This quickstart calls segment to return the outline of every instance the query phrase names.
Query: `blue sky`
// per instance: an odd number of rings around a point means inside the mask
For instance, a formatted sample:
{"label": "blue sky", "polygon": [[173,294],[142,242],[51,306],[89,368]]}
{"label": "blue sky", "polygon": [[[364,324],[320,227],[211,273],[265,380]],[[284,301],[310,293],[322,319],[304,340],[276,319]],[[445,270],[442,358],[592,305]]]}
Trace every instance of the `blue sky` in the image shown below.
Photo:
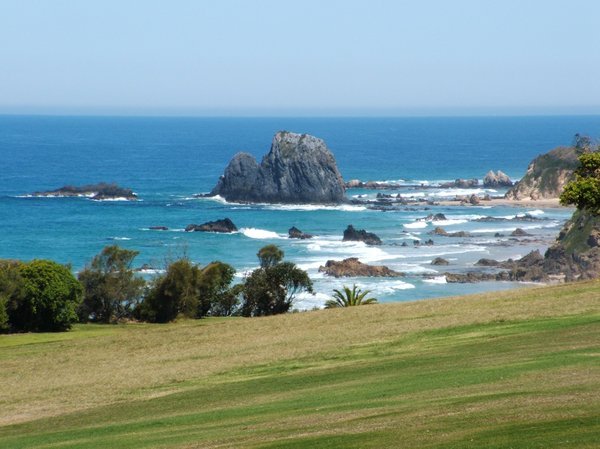
{"label": "blue sky", "polygon": [[49,113],[222,115],[407,115],[600,113],[600,0],[502,0],[341,1],[199,0],[193,1],[111,0],[0,0],[0,113]]}

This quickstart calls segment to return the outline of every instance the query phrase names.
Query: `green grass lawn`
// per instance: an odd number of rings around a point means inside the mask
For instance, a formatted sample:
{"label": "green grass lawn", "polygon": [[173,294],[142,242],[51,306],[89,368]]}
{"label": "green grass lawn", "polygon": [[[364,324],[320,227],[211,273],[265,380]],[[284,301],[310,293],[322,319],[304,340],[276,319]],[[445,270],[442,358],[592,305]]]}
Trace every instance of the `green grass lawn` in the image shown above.
{"label": "green grass lawn", "polygon": [[328,310],[263,318],[210,319],[163,325],[78,326],[70,333],[0,336],[0,448],[224,448],[598,448],[600,444],[600,282],[591,282],[439,300]]}

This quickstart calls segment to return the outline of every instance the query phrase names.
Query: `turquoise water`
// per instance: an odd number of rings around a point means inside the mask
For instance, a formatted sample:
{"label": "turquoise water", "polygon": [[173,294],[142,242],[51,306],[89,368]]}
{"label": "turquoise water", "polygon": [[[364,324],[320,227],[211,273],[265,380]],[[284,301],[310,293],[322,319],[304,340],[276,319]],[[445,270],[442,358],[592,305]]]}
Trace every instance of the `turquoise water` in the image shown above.
{"label": "turquoise water", "polygon": [[[210,191],[231,157],[238,151],[249,151],[259,159],[268,151],[273,134],[282,129],[321,136],[333,152],[345,179],[435,182],[460,178],[482,178],[489,169],[501,169],[515,179],[521,178],[532,158],[558,145],[568,145],[575,133],[600,135],[600,117],[423,118],[316,118],[165,118],[0,116],[0,152],[3,172],[0,181],[0,257],[21,259],[48,258],[72,265],[75,272],[106,245],[115,243],[141,252],[135,262],[161,269],[167,261],[186,253],[199,264],[221,259],[233,265],[241,278],[244,272],[256,267],[256,251],[265,244],[276,243],[284,249],[286,257],[308,270],[320,293],[299,303],[300,308],[321,304],[334,287],[355,282],[372,289],[382,301],[404,300],[511,287],[515,285],[502,283],[467,285],[446,285],[429,262],[437,255],[451,260],[450,270],[463,270],[482,257],[519,257],[534,248],[544,249],[570,213],[564,210],[528,210],[503,207],[424,207],[387,212],[369,210],[361,206],[322,207],[300,206],[239,205],[192,197],[197,193]],[[97,202],[82,198],[29,198],[28,193],[65,186],[101,182],[114,182],[138,192],[140,202]],[[352,279],[338,280],[323,277],[316,269],[327,260],[352,257],[409,273],[409,277],[393,280]],[[434,247],[412,247],[414,239],[426,239],[434,224],[415,221],[437,211],[447,215],[447,231],[467,230],[476,233],[475,239],[434,238]],[[231,235],[182,232],[187,224],[230,217],[242,232]],[[348,224],[379,234],[385,245],[376,248],[341,242],[342,232]],[[529,211],[544,219],[537,222],[482,223],[473,220],[482,216],[515,216]],[[536,237],[517,242],[494,237],[495,232],[508,233],[517,226],[527,228]],[[316,235],[314,240],[294,241],[285,238],[291,225]],[[407,189],[402,193],[417,196],[456,194],[452,191]],[[348,191],[349,197],[366,194],[373,196],[375,192]],[[149,226],[168,226],[170,231],[149,231]],[[433,278],[423,279],[424,271]]]}

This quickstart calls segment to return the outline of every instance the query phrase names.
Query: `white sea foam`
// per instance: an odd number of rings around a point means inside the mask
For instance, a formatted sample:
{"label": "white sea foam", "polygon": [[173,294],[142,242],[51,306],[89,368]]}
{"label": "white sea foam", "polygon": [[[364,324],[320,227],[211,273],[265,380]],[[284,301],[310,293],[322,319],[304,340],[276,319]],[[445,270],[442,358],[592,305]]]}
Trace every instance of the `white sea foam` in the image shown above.
{"label": "white sea foam", "polygon": [[304,310],[310,310],[316,308],[322,308],[327,300],[331,299],[331,296],[321,292],[317,292],[313,294],[306,292],[301,292],[295,296],[293,305],[293,309]]}
{"label": "white sea foam", "polygon": [[434,224],[440,226],[450,226],[459,224],[463,224],[468,222],[468,220],[464,219],[447,219],[445,220],[439,220],[433,221]]}
{"label": "white sea foam", "polygon": [[424,279],[423,282],[433,284],[446,284],[447,282],[446,277],[444,276],[435,276],[437,277],[426,279]]}
{"label": "white sea foam", "polygon": [[[99,199],[89,198],[92,199],[93,201],[102,202],[126,202],[131,201],[127,198],[123,197],[115,197],[113,198],[109,198]],[[138,199],[137,201],[143,201]]]}
{"label": "white sea foam", "polygon": [[[311,242],[307,245],[307,249],[312,253],[322,253],[327,257],[337,257],[341,258],[356,257],[363,263],[370,263],[378,261],[386,260],[401,259],[406,257],[400,254],[391,254],[386,252],[379,247],[366,245],[364,242],[360,242],[324,239],[320,238]],[[322,261],[324,265],[326,260]]]}
{"label": "white sea foam", "polygon": [[257,205],[262,206],[268,209],[277,210],[302,211],[310,211],[329,210],[333,211],[356,212],[366,211],[367,207],[360,205],[330,205],[308,204],[285,204],[287,205],[279,204],[259,204]]}
{"label": "white sea foam", "polygon": [[317,260],[319,261],[314,261],[302,263],[296,263],[297,267],[302,269],[303,270],[307,271],[312,270],[318,270],[319,267],[325,264],[322,260]]}
{"label": "white sea foam", "polygon": [[166,272],[166,270],[162,269],[142,269],[138,271],[138,272],[142,274],[161,274]]}
{"label": "white sea foam", "polygon": [[276,232],[255,228],[241,228],[239,232],[248,237],[254,239],[282,239],[286,237],[276,233]]}
{"label": "white sea foam", "polygon": [[372,291],[372,295],[375,296],[378,294],[393,294],[395,291],[400,290],[414,289],[415,285],[409,283],[404,281],[398,280],[394,280],[392,281],[379,281],[373,285],[369,285],[369,287]]}
{"label": "white sea foam", "polygon": [[527,211],[527,214],[533,216],[538,216],[543,215],[546,213],[542,210],[538,209],[530,211]]}
{"label": "white sea foam", "polygon": [[403,224],[404,228],[413,229],[418,229],[425,228],[428,226],[428,222],[422,221],[414,221],[416,222],[405,224]]}
{"label": "white sea foam", "polygon": [[127,241],[132,239],[128,237],[127,237],[110,237],[111,240],[122,241]]}

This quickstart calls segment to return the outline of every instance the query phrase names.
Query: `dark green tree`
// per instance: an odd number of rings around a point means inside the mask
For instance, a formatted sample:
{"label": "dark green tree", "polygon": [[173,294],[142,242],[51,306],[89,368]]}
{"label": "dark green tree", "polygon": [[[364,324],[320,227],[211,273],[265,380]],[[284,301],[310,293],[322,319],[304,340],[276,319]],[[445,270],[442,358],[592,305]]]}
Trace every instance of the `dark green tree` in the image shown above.
{"label": "dark green tree", "polygon": [[585,209],[595,214],[600,213],[600,152],[583,153],[579,158],[580,165],[575,172],[575,179],[566,185],[560,197],[560,202],[565,205],[574,205],[581,210]]}
{"label": "dark green tree", "polygon": [[0,260],[0,332],[6,332],[11,330],[9,315],[9,308],[12,310],[16,309],[23,300],[25,292],[24,287],[24,280],[21,275],[20,270],[21,262],[6,260]]}
{"label": "dark green tree", "polygon": [[268,245],[257,252],[261,267],[253,271],[245,280],[242,293],[243,301],[241,312],[243,316],[260,316],[278,314],[288,312],[292,306],[295,295],[303,290],[313,293],[312,282],[305,271],[300,269],[290,262],[281,262],[285,253],[274,245]]}
{"label": "dark green tree", "polygon": [[[199,289],[199,304],[197,317],[200,318],[208,314],[217,315],[221,315],[221,306],[225,306],[237,297],[230,294],[229,287],[233,279],[236,270],[230,265],[219,261],[213,261],[201,270],[198,289]],[[234,306],[232,303],[230,307]]]}
{"label": "dark green tree", "polygon": [[266,268],[271,267],[281,262],[284,256],[284,252],[280,248],[273,244],[270,244],[263,247],[258,251],[257,256],[259,260],[261,268]]}
{"label": "dark green tree", "polygon": [[29,263],[19,265],[20,276],[23,280],[23,289],[22,296],[14,303],[8,307],[9,319],[12,329],[19,331],[67,331],[77,319],[76,310],[82,300],[82,286],[72,274],[69,268],[52,261],[44,260],[35,260]]}
{"label": "dark green tree", "polygon": [[141,277],[136,275],[132,267],[133,260],[140,253],[136,251],[124,249],[116,245],[104,247],[100,254],[95,256],[87,267],[79,273],[78,278],[84,288],[84,299],[78,310],[79,320],[84,321],[90,321],[108,323],[131,317],[134,309],[141,299],[145,282]]}
{"label": "dark green tree", "polygon": [[152,322],[166,323],[173,320],[180,316],[196,318],[199,304],[201,269],[188,259],[179,259],[168,266],[165,274],[156,278],[147,291],[144,300],[140,306],[140,318]]}

